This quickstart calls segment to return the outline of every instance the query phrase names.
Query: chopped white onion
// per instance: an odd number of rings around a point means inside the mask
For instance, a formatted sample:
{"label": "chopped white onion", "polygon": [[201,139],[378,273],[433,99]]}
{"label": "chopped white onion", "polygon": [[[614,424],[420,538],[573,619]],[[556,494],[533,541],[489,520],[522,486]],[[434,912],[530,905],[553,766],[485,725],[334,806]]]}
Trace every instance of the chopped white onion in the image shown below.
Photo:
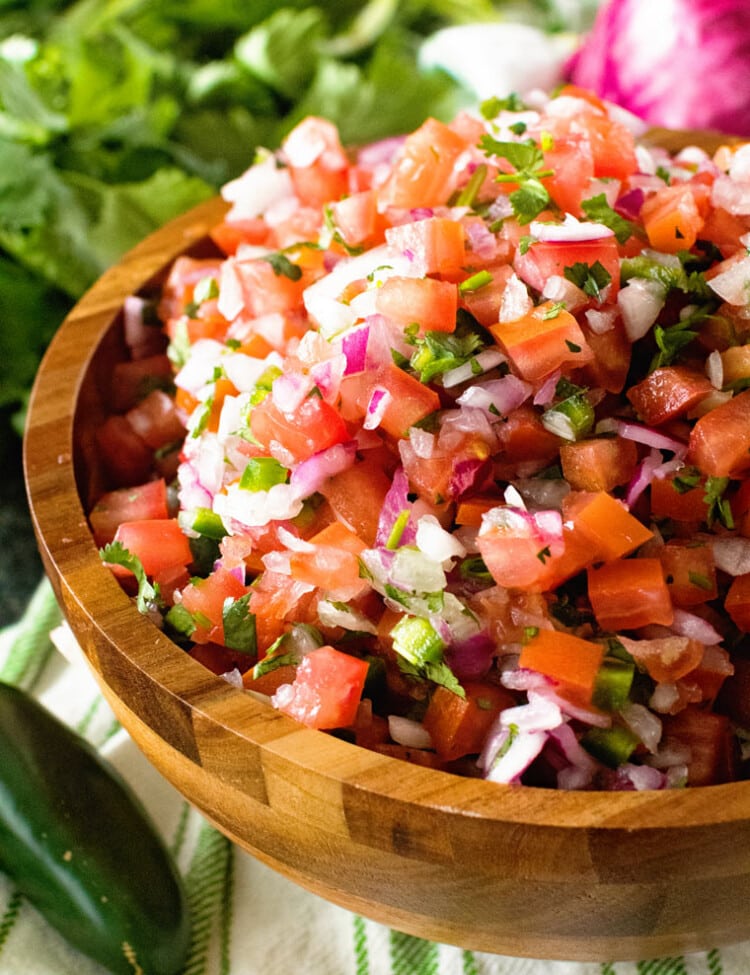
{"label": "chopped white onion", "polygon": [[708,280],[709,287],[721,298],[729,304],[735,306],[745,306],[750,298],[750,254],[730,264],[726,269]]}
{"label": "chopped white onion", "polygon": [[656,320],[664,304],[665,294],[663,287],[658,283],[639,278],[633,278],[618,292],[617,301],[627,336],[632,343],[645,336]]}
{"label": "chopped white onion", "polygon": [[629,729],[636,735],[649,752],[655,753],[662,737],[662,724],[661,719],[642,704],[630,703],[620,711],[620,716]]}
{"label": "chopped white onion", "polygon": [[602,224],[594,222],[582,222],[567,212],[561,223],[537,221],[532,221],[529,230],[531,235],[538,241],[555,242],[578,242],[602,239],[614,236],[612,229]]}
{"label": "chopped white onion", "polygon": [[718,569],[732,576],[737,576],[750,573],[750,539],[740,536],[718,536],[712,540],[712,548],[715,564]]}
{"label": "chopped white onion", "polygon": [[533,302],[525,283],[514,273],[509,278],[502,296],[499,317],[499,322],[508,322],[517,321],[533,309]]}
{"label": "chopped white onion", "polygon": [[416,531],[416,544],[419,550],[432,561],[443,564],[455,558],[462,558],[467,554],[464,546],[448,531],[443,528],[434,515],[426,514],[419,519]]}
{"label": "chopped white onion", "polygon": [[397,743],[405,747],[421,749],[430,749],[434,747],[431,736],[421,723],[398,715],[393,714],[388,716],[388,725],[390,737]]}

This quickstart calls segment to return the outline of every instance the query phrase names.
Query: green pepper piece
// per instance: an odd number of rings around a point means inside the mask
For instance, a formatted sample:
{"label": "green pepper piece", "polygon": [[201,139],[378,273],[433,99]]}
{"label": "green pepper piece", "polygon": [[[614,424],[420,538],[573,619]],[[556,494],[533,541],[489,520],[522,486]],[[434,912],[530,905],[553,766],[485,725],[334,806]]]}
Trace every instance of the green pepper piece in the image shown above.
{"label": "green pepper piece", "polygon": [[581,744],[588,752],[605,765],[613,769],[617,768],[628,760],[639,743],[639,739],[631,730],[619,725],[614,725],[608,728],[591,727],[581,738]]}
{"label": "green pepper piece", "polygon": [[622,709],[628,702],[635,671],[634,663],[613,657],[605,657],[597,675],[592,698],[593,704],[598,708],[605,711],[616,711]]}
{"label": "green pepper piece", "polygon": [[118,975],[131,975],[138,970],[154,975],[176,975],[184,968],[190,945],[190,920],[187,898],[181,879],[168,852],[140,804],[123,779],[90,746],[31,697],[11,685],[0,683],[0,866],[26,898],[68,942]]}
{"label": "green pepper piece", "polygon": [[414,665],[418,666],[430,663],[436,663],[442,660],[445,643],[428,620],[421,617],[404,617],[392,628],[391,633],[394,651]]}

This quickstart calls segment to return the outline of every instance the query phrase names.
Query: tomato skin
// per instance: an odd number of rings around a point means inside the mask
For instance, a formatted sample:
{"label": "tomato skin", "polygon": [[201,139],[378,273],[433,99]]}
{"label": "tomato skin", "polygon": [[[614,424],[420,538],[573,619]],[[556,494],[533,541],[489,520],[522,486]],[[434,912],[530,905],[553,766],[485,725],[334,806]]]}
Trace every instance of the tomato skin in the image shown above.
{"label": "tomato skin", "polygon": [[688,783],[690,787],[718,784],[736,779],[738,761],[736,742],[728,717],[690,704],[676,715],[664,716],[664,738],[688,745],[690,757],[688,764]]}
{"label": "tomato skin", "polygon": [[134,487],[118,488],[106,493],[99,498],[90,513],[89,518],[96,544],[102,546],[113,540],[120,524],[126,521],[164,519],[169,517],[165,479],[160,478]]}
{"label": "tomato skin", "polygon": [[430,735],[438,755],[444,762],[453,761],[466,755],[479,753],[490,729],[500,711],[515,705],[515,700],[510,692],[499,686],[478,681],[464,681],[462,685],[465,693],[464,698],[441,686],[437,687],[432,696],[423,720],[423,725]]}
{"label": "tomato skin", "polygon": [[396,439],[407,437],[409,428],[440,408],[440,397],[434,390],[392,363],[387,363],[376,371],[345,377],[341,384],[342,410],[347,421],[355,422],[365,416],[372,393],[377,389],[385,390],[390,396],[380,421],[379,429]]}
{"label": "tomato skin", "polygon": [[710,191],[707,187],[700,184],[683,184],[664,187],[649,197],[642,206],[640,215],[651,246],[655,249],[669,253],[676,253],[693,247],[703,226],[704,216],[708,211]]}
{"label": "tomato skin", "polygon": [[175,566],[186,566],[192,563],[193,555],[188,541],[177,520],[178,519],[147,519],[125,522],[119,525],[113,541],[120,542],[132,554],[139,558],[147,575],[151,577]]}
{"label": "tomato skin", "polygon": [[590,704],[598,671],[604,656],[604,645],[581,639],[570,634],[542,628],[522,648],[518,665],[544,674],[560,684],[560,690],[563,695],[583,705]]}
{"label": "tomato skin", "polygon": [[685,366],[668,366],[653,370],[645,379],[630,388],[626,395],[640,417],[649,425],[658,425],[684,415],[708,395],[714,392],[714,388],[706,375]]}
{"label": "tomato skin", "polygon": [[554,303],[547,301],[533,308],[526,316],[514,321],[492,325],[490,330],[496,340],[511,361],[520,377],[532,383],[540,381],[557,369],[570,369],[584,365],[594,357],[579,325],[573,315],[563,309],[555,308]]}
{"label": "tomato skin", "polygon": [[619,559],[588,570],[588,592],[593,611],[602,630],[614,632],[635,629],[654,623],[670,626],[673,620],[674,612],[660,561],[653,558],[638,558],[634,559]]}
{"label": "tomato skin", "polygon": [[321,488],[321,492],[328,502],[338,518],[349,527],[370,547],[374,546],[378,527],[378,521],[391,481],[381,465],[373,462],[366,458],[329,479]]}
{"label": "tomato skin", "polygon": [[573,490],[586,491],[610,491],[614,488],[628,483],[634,474],[638,459],[637,447],[633,441],[616,437],[584,440],[562,445],[560,449],[560,458],[563,475]]}
{"label": "tomato skin", "polygon": [[720,477],[736,477],[750,468],[750,389],[735,395],[732,399],[709,411],[697,421],[691,431],[688,449],[688,462],[696,466],[707,476]]}
{"label": "tomato skin", "polygon": [[443,123],[429,117],[419,128],[407,137],[391,172],[384,185],[379,188],[378,193],[381,205],[408,208],[418,206],[436,206],[447,202],[453,187],[453,173],[455,162],[467,146],[466,140]]}
{"label": "tomato skin", "polygon": [[458,305],[458,289],[456,283],[430,278],[414,278],[394,276],[385,281],[377,293],[376,300],[377,310],[403,328],[415,323],[419,324],[421,334],[428,331],[451,332],[455,331]]}
{"label": "tomato skin", "polygon": [[320,730],[350,727],[355,721],[369,665],[364,661],[325,645],[306,654],[297,669],[293,683],[279,689],[273,701],[278,709],[306,726]]}
{"label": "tomato skin", "polygon": [[409,255],[415,274],[422,276],[435,274],[444,275],[457,275],[466,263],[466,253],[464,231],[462,224],[450,219],[441,217],[431,217],[402,224],[388,229],[385,234],[389,246]]}
{"label": "tomato skin", "polygon": [[291,453],[296,461],[300,462],[329,447],[348,441],[350,437],[345,422],[336,409],[318,396],[310,395],[292,412],[283,412],[274,403],[271,395],[253,408],[250,418],[251,431],[260,444],[269,452],[274,441],[280,444]]}

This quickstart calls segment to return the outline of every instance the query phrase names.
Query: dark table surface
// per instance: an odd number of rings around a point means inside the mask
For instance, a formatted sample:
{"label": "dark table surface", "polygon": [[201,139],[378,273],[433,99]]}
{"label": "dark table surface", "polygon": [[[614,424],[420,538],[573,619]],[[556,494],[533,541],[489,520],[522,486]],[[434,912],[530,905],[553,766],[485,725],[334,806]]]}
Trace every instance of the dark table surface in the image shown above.
{"label": "dark table surface", "polygon": [[0,628],[14,621],[20,616],[43,573],[41,562],[36,545],[23,482],[21,447],[20,440],[13,440],[6,446],[1,459],[5,474],[0,479]]}

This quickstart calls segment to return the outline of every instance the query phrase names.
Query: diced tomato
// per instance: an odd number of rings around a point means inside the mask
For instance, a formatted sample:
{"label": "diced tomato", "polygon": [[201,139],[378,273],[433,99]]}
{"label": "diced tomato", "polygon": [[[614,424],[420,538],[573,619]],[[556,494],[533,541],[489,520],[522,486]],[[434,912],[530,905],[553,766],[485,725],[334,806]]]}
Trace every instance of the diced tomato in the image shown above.
{"label": "diced tomato", "polygon": [[346,592],[346,599],[352,599],[368,587],[368,583],[360,577],[360,566],[358,557],[366,545],[357,535],[339,522],[334,522],[308,540],[314,550],[291,551],[290,556],[290,573],[293,578],[332,593]]}
{"label": "diced tomato", "polygon": [[582,639],[571,634],[550,629],[541,629],[522,647],[518,666],[536,671],[550,678],[560,685],[559,690],[564,696],[582,705],[590,704],[598,672],[604,656],[604,645]]}
{"label": "diced tomato", "polygon": [[659,190],[647,198],[641,209],[640,216],[651,246],[657,250],[669,253],[692,249],[703,227],[704,217],[707,213],[710,191],[707,186],[692,184],[678,183]]}
{"label": "diced tomato", "polygon": [[634,630],[655,622],[667,626],[672,623],[674,612],[660,561],[655,558],[631,558],[612,561],[588,570],[588,592],[591,605],[599,625],[606,631]]}
{"label": "diced tomato", "polygon": [[700,786],[719,784],[737,778],[737,759],[736,742],[729,719],[725,716],[694,706],[688,706],[678,714],[664,719],[663,737],[667,741],[687,745],[689,750],[688,769],[688,786]]}
{"label": "diced tomato", "polygon": [[253,408],[250,417],[250,427],[256,440],[269,452],[273,442],[279,443],[299,462],[327,448],[350,439],[346,424],[336,409],[318,396],[310,395],[292,412],[282,412],[274,403],[273,398],[269,396]]}
{"label": "diced tomato", "polygon": [[169,517],[165,479],[159,478],[136,486],[119,488],[102,495],[91,510],[89,519],[96,543],[100,546],[112,541],[120,524],[124,521],[165,519]]}
{"label": "diced tomato", "polygon": [[460,306],[468,310],[486,329],[498,322],[504,294],[507,286],[508,281],[514,272],[512,266],[507,264],[491,264],[486,269],[491,277],[490,281],[475,290],[466,292],[460,296]]}
{"label": "diced tomato", "polygon": [[100,459],[113,484],[120,486],[130,486],[144,483],[152,473],[153,451],[135,431],[126,418],[120,415],[111,415],[97,428],[95,435],[97,448]]}
{"label": "diced tomato", "polygon": [[420,457],[409,440],[403,441],[399,449],[404,469],[414,490],[425,500],[432,504],[440,504],[449,500],[453,500],[482,482],[491,469],[490,452],[485,442],[476,435],[467,434],[459,438],[451,450],[435,448],[429,458]]}
{"label": "diced tomato", "polygon": [[382,237],[382,228],[377,209],[377,201],[374,191],[368,189],[350,195],[330,205],[334,228],[348,247],[356,247],[366,242],[373,243]]}
{"label": "diced tomato", "polygon": [[348,159],[341,144],[336,126],[328,120],[318,117],[308,116],[296,125],[286,137],[282,144],[296,194],[305,206],[318,207],[343,196],[348,191]]}
{"label": "diced tomato", "polygon": [[447,203],[454,185],[454,167],[458,158],[467,146],[466,141],[449,127],[433,118],[428,118],[419,128],[408,136],[384,185],[379,188],[378,195],[382,205],[406,208],[421,206],[435,206]]}
{"label": "diced tomato", "polygon": [[377,291],[376,300],[376,309],[404,329],[413,324],[418,324],[421,333],[428,331],[451,332],[455,331],[458,305],[458,289],[456,283],[430,278],[414,278],[395,276],[387,279]]}
{"label": "diced tomato", "polygon": [[668,518],[679,522],[698,523],[702,522],[706,519],[708,512],[708,505],[705,499],[705,479],[701,479],[695,487],[684,490],[676,485],[676,479],[680,472],[652,480],[650,487],[650,503],[652,516],[657,519]]}
{"label": "diced tomato", "polygon": [[553,242],[539,241],[534,243],[522,254],[519,250],[514,260],[514,267],[519,277],[537,291],[541,293],[550,277],[555,276],[566,277],[566,269],[571,269],[579,263],[591,267],[598,262],[609,275],[609,282],[602,290],[601,300],[591,299],[592,304],[610,303],[614,300],[619,289],[620,273],[620,260],[616,238],[612,236],[591,241],[569,242]]}
{"label": "diced tomato", "polygon": [[256,246],[262,246],[267,242],[269,235],[269,227],[261,217],[228,221],[224,220],[215,225],[210,232],[210,237],[226,256],[234,255],[241,243]]}
{"label": "diced tomato", "polygon": [[193,562],[193,556],[188,539],[176,519],[158,518],[124,522],[119,525],[115,534],[114,541],[119,542],[132,554],[138,558],[148,576],[153,576],[166,569],[176,566],[188,566]]}
{"label": "diced tomato", "polygon": [[593,158],[595,177],[625,180],[638,171],[638,162],[635,151],[635,142],[632,132],[622,123],[612,119],[605,113],[589,112],[574,119],[574,126],[585,128]]}
{"label": "diced tomato", "polygon": [[675,635],[663,637],[628,641],[626,648],[640,666],[644,668],[654,681],[674,683],[694,670],[700,663],[703,657],[703,646],[698,641]]}
{"label": "diced tomato", "polygon": [[116,413],[122,413],[133,407],[155,389],[164,389],[171,385],[173,374],[172,364],[166,354],[158,354],[135,360],[124,360],[115,364],[112,375],[110,396],[112,409]]}
{"label": "diced tomato", "polygon": [[703,656],[697,667],[692,670],[688,676],[691,682],[699,687],[703,701],[712,705],[721,691],[727,684],[727,678],[735,673],[735,666],[727,650],[717,645],[708,645],[703,648]]}
{"label": "diced tomato", "polygon": [[632,344],[628,339],[622,322],[618,317],[610,329],[600,333],[595,333],[584,325],[582,329],[593,354],[592,360],[582,368],[582,375],[590,385],[600,387],[611,393],[620,393],[625,386],[630,368],[632,355]]}
{"label": "diced tomato", "polygon": [[578,531],[588,539],[592,550],[592,561],[619,559],[633,552],[652,538],[654,534],[645,525],[630,513],[622,503],[606,491],[599,491],[593,494],[584,493],[578,494],[572,492],[564,499],[563,508],[565,518],[573,521]]}
{"label": "diced tomato", "polygon": [[126,418],[136,432],[150,448],[157,449],[181,441],[185,434],[185,428],[177,412],[174,399],[162,390],[154,390],[126,413]]}
{"label": "diced tomato", "polygon": [[700,234],[700,239],[714,244],[726,259],[739,253],[743,254],[747,251],[740,242],[740,238],[746,234],[750,228],[747,217],[735,215],[720,207],[712,207],[705,218]]}
{"label": "diced tomato", "polygon": [[743,632],[750,632],[750,574],[743,574],[733,578],[724,601],[724,608],[737,627]]}
{"label": "diced tomato", "polygon": [[670,539],[660,551],[659,555],[673,604],[680,607],[689,607],[696,606],[716,598],[717,593],[716,569],[711,545],[704,541]]}
{"label": "diced tomato", "polygon": [[403,253],[407,254],[416,275],[454,275],[460,272],[466,261],[465,235],[462,224],[454,220],[442,217],[432,217],[404,223],[388,229],[385,234],[389,246]]}
{"label": "diced tomato", "polygon": [[667,366],[654,370],[643,380],[630,388],[627,393],[627,397],[640,417],[649,425],[658,425],[686,414],[715,390],[706,375],[686,366]]}
{"label": "diced tomato", "polygon": [[482,526],[476,540],[480,555],[497,584],[510,589],[526,589],[534,585],[545,573],[546,562],[552,555],[550,544],[534,524],[532,520],[503,506],[498,506],[507,511],[504,520],[496,517],[483,519]]}
{"label": "diced tomato", "polygon": [[374,372],[345,377],[341,385],[342,397],[346,396],[348,403],[346,418],[352,420],[365,416],[372,394],[376,389],[385,391],[389,396],[378,427],[394,438],[407,437],[409,428],[440,408],[440,400],[437,392],[390,361]]}
{"label": "diced tomato", "polygon": [[481,526],[482,516],[498,504],[496,498],[478,496],[461,500],[458,505],[456,510],[455,521],[457,525],[476,527]]}
{"label": "diced tomato", "polygon": [[224,644],[223,614],[225,601],[239,599],[248,592],[248,587],[232,572],[219,566],[205,578],[195,579],[182,589],[180,604],[192,615],[196,628],[190,638],[196,643],[204,643],[211,642]]}
{"label": "diced tomato", "polygon": [[638,460],[637,447],[633,441],[618,437],[611,437],[582,440],[562,445],[560,449],[560,458],[563,475],[573,490],[584,491],[610,491],[618,486],[626,484],[632,479]]}
{"label": "diced tomato", "polygon": [[488,683],[464,681],[463,686],[465,698],[441,686],[435,688],[423,720],[423,725],[430,735],[435,749],[442,760],[453,761],[463,756],[480,752],[489,731],[499,712],[516,704],[512,694],[504,688]]}
{"label": "diced tomato", "polygon": [[537,382],[558,369],[569,370],[585,364],[594,357],[575,316],[547,301],[535,307],[523,318],[511,322],[494,324],[490,330],[498,343],[511,361],[515,370],[522,378],[532,382]]}
{"label": "diced tomato", "polygon": [[331,506],[337,517],[370,547],[374,546],[377,532],[379,517],[391,482],[382,465],[365,459],[329,479],[320,490]]}
{"label": "diced tomato", "polygon": [[284,693],[285,688],[280,689],[275,700],[278,709],[309,727],[320,729],[346,728],[354,723],[368,671],[368,663],[329,646],[323,646],[306,654],[298,667],[288,693]]}
{"label": "diced tomato", "polygon": [[278,269],[268,260],[257,257],[247,259],[235,258],[231,267],[241,289],[245,306],[254,318],[269,314],[289,312],[302,307],[302,294],[306,286],[310,283],[303,275],[297,278],[291,276]]}
{"label": "diced tomato", "polygon": [[591,182],[594,176],[594,162],[590,142],[581,134],[570,134],[566,136],[554,136],[552,146],[544,150],[544,168],[552,170],[553,175],[542,180],[554,203],[563,211],[578,217],[584,215],[580,203],[591,196]]}
{"label": "diced tomato", "polygon": [[519,464],[527,464],[545,466],[557,456],[561,442],[559,438],[544,427],[538,414],[530,404],[523,404],[508,415],[507,421],[499,425],[497,432],[501,444],[502,452],[499,459],[509,465],[512,470]]}
{"label": "diced tomato", "polygon": [[711,410],[698,419],[691,431],[687,459],[709,477],[735,477],[750,468],[750,390],[746,390]]}
{"label": "diced tomato", "polygon": [[282,684],[292,683],[296,674],[297,664],[285,664],[274,668],[258,678],[254,678],[252,669],[246,671],[243,675],[243,686],[249,689],[268,696],[272,696]]}
{"label": "diced tomato", "polygon": [[219,258],[196,258],[182,255],[173,262],[161,293],[158,308],[159,317],[164,321],[178,319],[193,300],[195,286],[204,279],[213,277],[218,280],[221,263]]}

